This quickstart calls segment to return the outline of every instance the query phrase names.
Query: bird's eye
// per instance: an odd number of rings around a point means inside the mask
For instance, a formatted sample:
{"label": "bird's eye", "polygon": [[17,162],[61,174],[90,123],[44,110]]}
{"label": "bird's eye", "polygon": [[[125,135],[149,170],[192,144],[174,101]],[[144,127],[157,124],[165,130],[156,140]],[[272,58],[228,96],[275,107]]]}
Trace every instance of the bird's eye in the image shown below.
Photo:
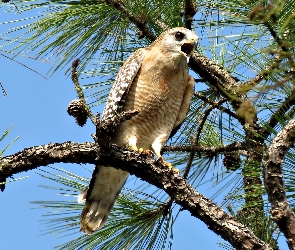
{"label": "bird's eye", "polygon": [[175,37],[177,41],[181,41],[184,37],[185,36],[181,31],[180,33],[179,31],[175,33]]}

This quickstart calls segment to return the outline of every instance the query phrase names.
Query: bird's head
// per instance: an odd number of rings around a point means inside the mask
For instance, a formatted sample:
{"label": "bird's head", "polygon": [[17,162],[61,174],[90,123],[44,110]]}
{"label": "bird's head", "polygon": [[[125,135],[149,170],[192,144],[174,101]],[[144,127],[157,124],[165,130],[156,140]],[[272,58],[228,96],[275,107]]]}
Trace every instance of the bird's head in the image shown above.
{"label": "bird's head", "polygon": [[159,38],[153,43],[159,43],[162,48],[166,51],[172,52],[172,57],[177,57],[181,56],[186,58],[188,63],[190,57],[192,54],[197,44],[198,38],[198,36],[192,31],[183,27],[177,27],[166,31],[159,36]]}

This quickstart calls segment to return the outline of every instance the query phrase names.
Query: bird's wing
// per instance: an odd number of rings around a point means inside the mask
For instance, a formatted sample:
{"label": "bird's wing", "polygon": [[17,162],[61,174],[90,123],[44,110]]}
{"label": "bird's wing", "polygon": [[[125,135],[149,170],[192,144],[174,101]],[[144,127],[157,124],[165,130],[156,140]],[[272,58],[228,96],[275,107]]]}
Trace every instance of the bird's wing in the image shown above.
{"label": "bird's wing", "polygon": [[[88,188],[87,188],[78,196],[78,202],[82,202],[86,200],[86,203],[82,212],[80,220],[81,227],[81,231],[89,234],[97,230],[103,226],[122,188],[128,177],[129,173],[127,172],[110,167],[100,166],[96,166],[95,171],[94,171]],[[132,54],[124,63],[119,72],[111,89],[102,117],[104,119],[111,117],[115,112],[120,112],[124,104],[129,89],[141,66],[145,53],[145,49],[139,49]]]}
{"label": "bird's wing", "polygon": [[121,111],[123,106],[129,89],[141,66],[143,59],[145,55],[145,49],[143,48],[135,51],[125,62],[118,73],[114,83],[112,87],[102,116],[102,120],[112,116],[114,114]]}

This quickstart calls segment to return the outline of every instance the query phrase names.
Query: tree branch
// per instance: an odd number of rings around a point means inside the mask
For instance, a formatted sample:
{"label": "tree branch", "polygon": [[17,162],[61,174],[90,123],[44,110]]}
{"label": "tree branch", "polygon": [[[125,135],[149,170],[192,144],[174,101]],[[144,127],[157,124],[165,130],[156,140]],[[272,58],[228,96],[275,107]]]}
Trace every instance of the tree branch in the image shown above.
{"label": "tree branch", "polygon": [[200,153],[209,153],[207,154],[214,153],[224,153],[238,151],[245,149],[246,145],[245,142],[234,142],[234,143],[226,145],[214,146],[208,147],[201,145],[195,145],[183,146],[164,146],[162,150],[164,152],[190,152],[194,151]]}
{"label": "tree branch", "polygon": [[[246,96],[239,92],[239,86],[236,81],[229,73],[224,70],[218,65],[204,56],[195,51],[191,57],[189,65],[192,70],[198,74],[212,85],[219,89],[222,94],[231,101],[236,106],[246,99]],[[111,5],[118,10],[125,16],[134,24],[135,24],[142,34],[152,41],[156,40],[157,37],[153,33],[146,25],[144,20],[135,16],[127,10],[124,6],[122,1],[105,0],[106,3]],[[192,2],[191,0],[187,2]]]}
{"label": "tree branch", "polygon": [[[295,105],[295,88],[293,88],[293,90],[290,95],[288,95],[284,101],[276,111],[270,118],[268,122],[266,124],[272,128],[274,128],[278,123],[278,118],[279,116],[283,116],[290,108],[291,106]],[[264,126],[264,128],[262,128],[260,132],[265,139],[269,136],[271,132],[270,132],[266,129],[268,128]]]}
{"label": "tree branch", "polygon": [[0,162],[1,166],[0,171],[0,179],[9,177],[15,174],[28,171],[37,168],[41,166],[46,166],[50,164],[63,162],[64,163],[87,163],[94,164],[97,155],[95,142],[94,144],[89,142],[83,143],[65,142],[63,143],[53,143],[45,145],[26,148],[24,150],[9,156],[7,156],[0,158]]}
{"label": "tree branch", "polygon": [[224,107],[219,104],[219,105],[215,102],[211,100],[205,96],[197,92],[195,92],[194,95],[198,98],[207,103],[211,105],[215,108],[219,109],[220,111],[225,113],[232,117],[237,119],[238,120],[242,119],[235,114],[235,113],[228,109]]}
{"label": "tree branch", "polygon": [[[112,144],[107,154],[101,156],[100,161],[107,162],[106,166],[110,166],[127,171],[165,191],[178,204],[184,209],[189,211],[194,217],[198,218],[207,224],[209,228],[229,242],[238,249],[272,249],[255,236],[252,231],[237,221],[218,206],[195,190],[187,181],[172,170],[166,167],[149,155],[129,150]],[[10,176],[13,174],[32,169],[37,167],[60,162],[69,163],[95,163],[96,155],[96,148],[94,143],[85,143],[79,144],[77,143],[68,142],[60,144],[52,144],[30,148],[9,156],[3,157],[1,161],[3,166],[0,170],[0,178]]]}
{"label": "tree branch", "polygon": [[271,25],[271,23],[272,22],[268,21],[264,23],[265,25],[268,29],[270,33],[273,37],[274,39],[277,43],[279,47],[282,51],[288,53],[284,55],[287,57],[288,58],[290,65],[294,65],[294,62],[291,56],[290,57],[290,52],[288,55],[289,50],[285,45],[285,44]]}
{"label": "tree branch", "polygon": [[190,68],[195,72],[200,75],[200,77],[206,81],[208,81],[211,85],[216,87],[219,91],[221,95],[230,100],[235,110],[239,107],[240,103],[246,100],[246,96],[239,92],[239,85],[235,79],[226,71],[218,65],[209,59],[195,51],[191,57],[189,64]]}
{"label": "tree branch", "polygon": [[95,125],[95,118],[88,105],[87,105],[83,91],[79,83],[77,72],[77,68],[79,64],[80,60],[81,59],[77,59],[73,61],[72,66],[72,73],[71,78],[75,86],[75,89],[78,95],[79,99],[82,104],[85,111],[87,115],[91,120],[94,125]]}
{"label": "tree branch", "polygon": [[[65,142],[63,143],[53,143],[45,145],[27,148],[22,151],[9,156],[7,156],[0,158],[1,167],[0,170],[0,178],[6,178],[18,173],[28,171],[42,166],[46,166],[50,164],[63,162],[64,163],[85,163],[94,164],[97,153],[96,144],[89,142],[83,143]],[[230,152],[241,149],[245,147],[244,143],[236,142],[231,144],[213,147],[198,146],[194,149],[198,152],[203,152],[207,153],[216,152]],[[192,146],[179,146],[171,147],[167,146],[162,150],[167,151],[176,151],[189,152],[193,149]]]}
{"label": "tree branch", "polygon": [[135,24],[138,29],[142,32],[142,34],[150,40],[152,41],[156,40],[156,37],[146,25],[144,20],[135,16],[131,13],[130,13],[128,9],[126,9],[123,3],[123,1],[105,0],[106,3],[110,5],[111,5],[118,10],[133,23]]}
{"label": "tree branch", "polygon": [[284,161],[284,158],[289,149],[294,145],[295,139],[295,119],[293,119],[283,128],[273,140],[267,149],[265,153],[262,161],[263,165],[263,175],[265,187],[268,194],[268,198],[271,204],[271,211],[272,219],[277,223],[279,227],[281,232],[283,232],[287,240],[290,249],[295,249],[295,216],[287,201],[282,174],[282,165]]}
{"label": "tree branch", "polygon": [[[213,104],[212,106],[211,104],[205,111],[201,120],[199,123],[197,131],[192,143],[195,147],[196,146],[199,144],[199,139],[204,125],[210,113],[214,108]],[[189,156],[189,158],[187,164],[184,171],[183,177],[186,179],[188,175],[191,168],[192,164],[196,151],[192,150]],[[213,103],[217,106],[219,106],[228,99],[224,98],[223,98],[218,101]]]}
{"label": "tree branch", "polygon": [[193,18],[197,11],[197,9],[194,3],[195,3],[195,1],[189,0],[184,0],[184,18],[185,26],[186,28],[191,30],[192,29],[191,25],[194,18]]}

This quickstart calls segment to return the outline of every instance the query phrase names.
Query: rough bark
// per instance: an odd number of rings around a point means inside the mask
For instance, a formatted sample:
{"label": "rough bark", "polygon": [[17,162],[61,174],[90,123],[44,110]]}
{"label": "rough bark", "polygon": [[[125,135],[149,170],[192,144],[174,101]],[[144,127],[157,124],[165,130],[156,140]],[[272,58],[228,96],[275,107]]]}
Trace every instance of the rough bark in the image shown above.
{"label": "rough bark", "polygon": [[295,217],[294,213],[290,207],[286,197],[283,178],[282,169],[282,165],[284,161],[284,158],[289,149],[294,145],[295,139],[295,119],[293,119],[281,130],[273,140],[267,149],[263,158],[263,174],[265,187],[268,194],[268,198],[271,203],[271,211],[272,219],[276,222],[279,227],[281,232],[283,232],[287,240],[290,249],[295,249]]}
{"label": "rough bark", "polygon": [[[209,228],[229,242],[237,249],[272,249],[255,236],[251,230],[237,221],[218,206],[210,200],[199,193],[183,178],[148,155],[135,152],[113,145],[112,145],[107,154],[103,154],[99,160],[107,162],[111,166],[127,171],[167,192],[174,201],[187,210],[194,216],[207,224]],[[3,157],[1,160],[0,179],[14,174],[50,164],[60,162],[71,163],[96,163],[97,149],[94,143],[80,143],[66,142],[59,144],[52,144],[24,149],[24,150],[13,155]]]}
{"label": "rough bark", "polygon": [[189,29],[193,29],[192,28],[191,26],[194,19],[195,18],[193,18],[197,11],[196,5],[195,1],[191,0],[185,0],[184,3],[184,19],[185,27]]}

